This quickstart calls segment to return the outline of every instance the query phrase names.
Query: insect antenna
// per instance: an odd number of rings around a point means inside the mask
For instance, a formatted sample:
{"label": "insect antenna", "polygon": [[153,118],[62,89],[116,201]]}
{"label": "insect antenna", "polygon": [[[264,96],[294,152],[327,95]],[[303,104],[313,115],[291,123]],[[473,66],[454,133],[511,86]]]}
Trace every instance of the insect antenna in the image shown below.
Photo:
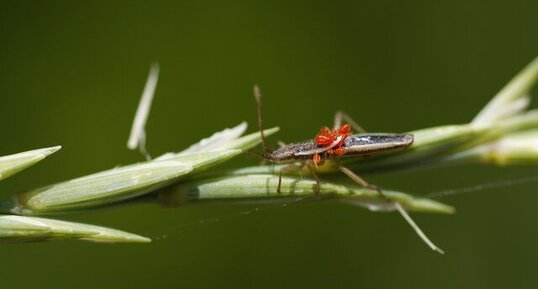
{"label": "insect antenna", "polygon": [[246,153],[253,156],[258,157],[264,160],[268,160],[265,155],[256,151],[252,150],[247,150]]}
{"label": "insect antenna", "polygon": [[266,142],[266,138],[265,137],[263,128],[262,115],[261,107],[262,105],[261,100],[262,94],[261,96],[261,91],[258,85],[254,85],[254,95],[256,100],[257,106],[258,122],[263,150],[264,150],[264,156],[266,156],[272,152],[272,149],[270,149]]}

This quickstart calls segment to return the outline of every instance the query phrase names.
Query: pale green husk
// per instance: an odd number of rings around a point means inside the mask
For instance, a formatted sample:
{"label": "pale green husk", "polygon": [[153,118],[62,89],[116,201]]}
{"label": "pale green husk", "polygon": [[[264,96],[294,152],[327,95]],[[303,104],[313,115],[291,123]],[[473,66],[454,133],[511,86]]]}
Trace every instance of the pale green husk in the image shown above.
{"label": "pale green husk", "polygon": [[61,146],[54,146],[56,147],[43,148],[5,156],[0,157],[0,180],[7,178],[31,166],[44,159],[48,156],[61,149]]}
{"label": "pale green husk", "polygon": [[92,207],[125,199],[131,198],[142,193],[144,189],[161,184],[188,173],[192,171],[193,167],[189,164],[173,161],[164,161],[160,162],[153,162],[117,168],[50,186],[17,195],[15,200],[18,205],[11,209],[11,213],[25,214],[29,214],[34,211],[48,212],[60,210],[66,210]]}
{"label": "pale green husk", "polygon": [[5,216],[0,216],[0,242],[17,242],[44,241],[68,239],[72,239],[111,243],[147,243],[152,241],[149,238],[134,234],[118,230],[97,226],[79,223],[32,217],[3,215]]}
{"label": "pale green husk", "polygon": [[[73,211],[109,205],[120,201],[134,198],[190,176],[230,159],[260,143],[259,133],[253,133],[242,137],[231,139],[222,143],[220,147],[207,150],[202,149],[187,153],[169,153],[151,161],[120,167],[49,186],[18,194],[10,200],[0,204],[0,208],[5,212],[27,215]],[[270,135],[278,131],[278,127],[266,130],[266,134]]]}
{"label": "pale green husk", "polygon": [[[161,193],[161,200],[166,200],[166,202],[179,203],[190,201],[216,201],[265,200],[269,198],[276,199],[280,198],[284,200],[292,198],[337,198],[347,202],[363,206],[373,210],[394,210],[393,204],[382,198],[378,191],[354,186],[348,186],[327,182],[322,182],[319,191],[319,196],[316,196],[316,184],[315,180],[286,176],[282,177],[281,191],[277,192],[279,177],[273,174],[246,174],[244,175],[233,175],[183,183],[177,185],[171,190]],[[422,198],[418,198],[399,192],[383,190],[389,200],[400,203],[406,209],[410,211],[436,213],[454,213],[454,208],[433,200]]]}
{"label": "pale green husk", "polygon": [[502,166],[511,165],[538,165],[538,129],[537,129],[510,134],[494,142],[484,144],[446,157],[445,161],[452,163],[462,163],[477,162]]}

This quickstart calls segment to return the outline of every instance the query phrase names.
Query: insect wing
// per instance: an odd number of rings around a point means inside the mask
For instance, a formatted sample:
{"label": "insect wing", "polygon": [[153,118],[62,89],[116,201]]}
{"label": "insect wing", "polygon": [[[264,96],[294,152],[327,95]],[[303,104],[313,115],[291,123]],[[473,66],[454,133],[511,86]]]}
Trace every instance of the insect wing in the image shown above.
{"label": "insect wing", "polygon": [[346,154],[369,154],[382,151],[396,150],[410,146],[413,142],[413,135],[407,134],[360,134],[347,137],[343,146]]}

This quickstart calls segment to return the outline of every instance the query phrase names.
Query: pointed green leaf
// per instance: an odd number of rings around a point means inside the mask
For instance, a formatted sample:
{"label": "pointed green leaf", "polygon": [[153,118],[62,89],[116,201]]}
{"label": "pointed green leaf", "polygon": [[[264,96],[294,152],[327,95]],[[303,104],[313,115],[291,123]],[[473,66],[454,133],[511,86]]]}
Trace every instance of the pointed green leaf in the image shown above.
{"label": "pointed green leaf", "polygon": [[[243,151],[246,151],[253,148],[261,143],[260,132],[255,132],[237,139],[231,140],[223,144],[219,149],[239,149]],[[263,134],[267,137],[270,136],[279,131],[279,127],[273,127],[275,128],[265,129]]]}
{"label": "pointed green leaf", "polygon": [[487,125],[493,122],[508,118],[517,114],[518,114],[526,108],[529,102],[529,98],[527,95],[538,79],[538,56],[520,72],[507,84],[497,94],[482,110],[474,119],[472,122],[473,125]]}
{"label": "pointed green leaf", "polygon": [[0,157],[0,180],[4,179],[17,173],[33,165],[42,160],[48,156],[61,149],[61,146],[57,146],[53,147],[28,151],[11,155],[5,156]]}
{"label": "pointed green leaf", "polygon": [[[215,134],[207,139],[205,139],[183,151],[178,153],[168,153],[158,157],[154,161],[172,159],[181,156],[186,156],[192,153],[223,151],[224,150],[240,150],[243,152],[248,150],[256,146],[261,143],[260,133],[256,132],[242,137],[236,138],[232,137],[242,128],[240,123],[240,125],[232,129],[228,129]],[[279,131],[278,127],[263,130],[266,137],[267,137]],[[215,136],[226,132],[226,137],[219,137],[217,138],[220,142],[217,146]],[[206,145],[204,140],[208,140],[209,143]]]}
{"label": "pointed green leaf", "polygon": [[62,221],[42,218],[4,215],[0,217],[0,242],[15,242],[44,241],[68,239],[76,239],[92,241],[113,243],[120,242],[147,243],[151,241],[149,238],[138,235],[104,227],[97,226],[73,222]]}
{"label": "pointed green leaf", "polygon": [[[165,161],[174,161],[183,163],[189,165],[193,167],[192,173],[196,173],[200,171],[226,161],[242,153],[242,151],[238,149],[226,149],[228,150],[223,150],[203,152],[192,153],[183,155],[177,155],[168,157]],[[161,162],[161,160],[157,160],[154,162]]]}
{"label": "pointed green leaf", "polygon": [[247,128],[247,122],[243,122],[238,125],[232,128],[227,128],[221,131],[215,133],[209,137],[203,139],[184,150],[176,154],[179,155],[184,155],[199,152],[210,151],[218,149],[222,146],[222,144],[227,142],[238,138],[245,132]]}

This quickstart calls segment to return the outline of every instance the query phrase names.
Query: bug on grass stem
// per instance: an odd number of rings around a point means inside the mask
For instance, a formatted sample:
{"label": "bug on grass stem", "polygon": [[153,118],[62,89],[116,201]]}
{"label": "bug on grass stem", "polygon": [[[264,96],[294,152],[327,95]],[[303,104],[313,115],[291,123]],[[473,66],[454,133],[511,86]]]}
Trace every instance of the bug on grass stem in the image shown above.
{"label": "bug on grass stem", "polygon": [[[431,242],[398,202],[391,201],[378,186],[369,183],[350,169],[340,164],[339,159],[343,157],[351,157],[372,155],[383,152],[404,149],[413,143],[414,137],[410,134],[391,134],[381,133],[367,134],[365,130],[343,112],[336,112],[333,129],[324,126],[313,139],[291,144],[282,144],[279,149],[273,150],[267,145],[263,130],[263,122],[261,108],[261,93],[258,86],[254,86],[254,93],[257,104],[258,122],[263,150],[263,159],[275,163],[291,163],[279,170],[279,178],[277,192],[281,190],[282,173],[293,170],[301,170],[306,166],[316,181],[316,196],[319,196],[321,185],[317,172],[317,167],[325,161],[330,160],[334,161],[342,172],[362,187],[377,190],[382,198],[396,209],[415,231],[420,238],[432,249],[440,253],[444,252]],[[360,134],[353,134],[351,128],[355,129]],[[342,125],[344,119],[347,123]]]}
{"label": "bug on grass stem", "polygon": [[[284,172],[292,170],[298,170],[306,167],[314,177],[317,183],[317,191],[319,192],[320,182],[315,169],[326,160],[331,160],[335,162],[340,170],[347,175],[361,186],[372,189],[378,190],[380,194],[384,196],[382,191],[376,186],[369,183],[349,169],[338,162],[341,157],[352,157],[370,155],[382,152],[404,149],[413,143],[413,135],[409,134],[388,134],[382,133],[366,134],[365,130],[343,112],[338,112],[335,114],[333,130],[327,127],[323,127],[317,135],[312,139],[296,143],[288,144],[281,144],[280,148],[276,150],[272,150],[266,143],[265,137],[263,133],[263,123],[261,109],[261,93],[259,87],[255,85],[254,94],[257,102],[258,114],[258,122],[261,135],[263,150],[263,158],[274,163],[293,163],[279,170],[280,177],[277,191],[280,191],[281,185],[280,178]],[[360,133],[358,134],[352,134],[351,127]],[[342,125],[344,119],[347,123]],[[296,163],[300,163],[299,167]]]}

